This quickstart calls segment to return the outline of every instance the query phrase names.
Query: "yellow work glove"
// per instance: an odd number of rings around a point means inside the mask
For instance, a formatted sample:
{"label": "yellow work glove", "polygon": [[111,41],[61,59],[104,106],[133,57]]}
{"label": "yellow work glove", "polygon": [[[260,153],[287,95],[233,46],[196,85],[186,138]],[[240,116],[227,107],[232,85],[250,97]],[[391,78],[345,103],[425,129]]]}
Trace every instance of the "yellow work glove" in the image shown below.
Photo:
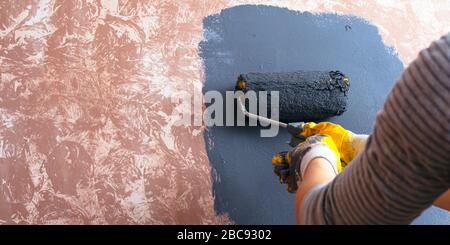
{"label": "yellow work glove", "polygon": [[280,183],[285,184],[288,192],[295,193],[298,187],[298,183],[297,182],[302,180],[305,171],[310,162],[314,159],[320,157],[325,158],[332,166],[335,171],[336,175],[342,170],[342,165],[340,159],[340,154],[333,140],[329,135],[318,134],[309,137],[304,141],[288,152],[281,152],[273,156],[272,160],[272,164],[274,168],[274,173],[280,178]]}
{"label": "yellow work glove", "polygon": [[343,166],[346,166],[364,147],[366,141],[369,135],[356,134],[348,130],[337,124],[332,123],[328,122],[321,122],[319,123],[309,122],[302,125],[302,130],[300,136],[305,138],[317,134],[322,134],[329,135],[333,140],[340,154],[341,159],[343,163]]}

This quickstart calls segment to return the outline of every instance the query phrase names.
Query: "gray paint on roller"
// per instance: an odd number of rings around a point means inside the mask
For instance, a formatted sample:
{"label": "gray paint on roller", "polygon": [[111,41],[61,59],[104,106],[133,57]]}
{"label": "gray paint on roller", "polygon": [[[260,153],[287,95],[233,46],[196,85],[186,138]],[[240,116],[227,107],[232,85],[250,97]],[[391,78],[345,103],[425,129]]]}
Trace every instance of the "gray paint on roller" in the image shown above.
{"label": "gray paint on roller", "polygon": [[[403,65],[395,54],[383,44],[376,27],[357,17],[332,14],[313,15],[312,13],[291,11],[287,9],[267,6],[244,5],[223,10],[220,14],[209,16],[203,20],[205,40],[199,44],[200,54],[204,61],[205,79],[204,91],[213,90],[233,90],[237,76],[242,73],[255,72],[275,72],[299,70],[340,70],[350,77],[351,87],[349,91],[349,99],[346,112],[330,120],[358,133],[371,133],[375,120],[376,112],[382,107],[385,97],[395,81],[401,74]],[[227,213],[238,224],[291,224],[295,223],[294,196],[286,192],[272,173],[270,159],[274,153],[288,149],[289,134],[283,131],[275,138],[259,138],[260,129],[256,127],[211,127],[205,134],[207,153],[213,168],[213,191],[215,195],[215,208],[220,213]],[[419,217],[416,223],[450,223],[449,213],[435,208]]]}
{"label": "gray paint on roller", "polygon": [[[246,91],[279,91],[279,117],[282,122],[314,121],[323,119],[342,114],[346,109],[349,88],[348,83],[344,83],[344,74],[337,71],[294,71],[290,72],[253,73],[241,74],[239,78],[246,82]],[[268,106],[268,115],[271,115],[270,106]],[[268,94],[268,102],[271,98],[269,92]]]}

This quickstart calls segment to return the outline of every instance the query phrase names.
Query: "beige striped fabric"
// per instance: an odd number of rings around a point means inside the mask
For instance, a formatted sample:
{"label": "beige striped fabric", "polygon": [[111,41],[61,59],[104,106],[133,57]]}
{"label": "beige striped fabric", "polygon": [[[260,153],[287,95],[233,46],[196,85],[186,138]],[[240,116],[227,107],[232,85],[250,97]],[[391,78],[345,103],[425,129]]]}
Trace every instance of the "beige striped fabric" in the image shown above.
{"label": "beige striped fabric", "polygon": [[409,224],[436,199],[450,187],[450,33],[431,44],[429,48],[422,50],[416,60],[406,69],[389,94],[382,110],[378,112],[373,133],[369,138],[364,150],[352,161],[348,167],[329,184],[316,187],[308,192],[300,210],[300,224]]}

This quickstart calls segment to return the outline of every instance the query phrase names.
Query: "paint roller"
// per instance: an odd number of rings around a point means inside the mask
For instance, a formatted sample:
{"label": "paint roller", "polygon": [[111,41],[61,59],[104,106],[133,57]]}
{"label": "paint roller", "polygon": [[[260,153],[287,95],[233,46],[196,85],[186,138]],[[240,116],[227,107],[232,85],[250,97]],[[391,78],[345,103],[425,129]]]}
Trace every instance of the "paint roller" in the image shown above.
{"label": "paint roller", "polygon": [[[251,73],[240,74],[236,83],[235,90],[244,92],[253,91],[257,93],[261,91],[279,91],[279,122],[272,119],[248,112],[248,105],[245,105],[242,95],[238,100],[241,110],[247,117],[255,119],[262,122],[279,125],[277,126],[288,129],[292,136],[290,144],[293,147],[303,140],[299,136],[304,121],[319,121],[333,116],[340,115],[346,110],[349,86],[349,78],[340,71],[295,71],[291,72]],[[268,108],[267,115],[271,115],[270,108]]]}

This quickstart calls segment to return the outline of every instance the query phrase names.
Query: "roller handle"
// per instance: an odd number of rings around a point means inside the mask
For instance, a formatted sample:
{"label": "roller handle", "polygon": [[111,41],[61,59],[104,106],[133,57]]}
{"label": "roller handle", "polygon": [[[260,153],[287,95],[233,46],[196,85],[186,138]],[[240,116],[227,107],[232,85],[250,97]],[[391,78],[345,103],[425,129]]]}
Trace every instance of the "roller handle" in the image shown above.
{"label": "roller handle", "polygon": [[238,102],[240,109],[245,116],[252,119],[258,120],[259,122],[263,122],[268,124],[277,125],[282,128],[286,128],[291,135],[291,138],[289,143],[288,144],[292,147],[294,147],[305,140],[300,134],[302,133],[304,123],[303,122],[291,123],[285,123],[264,117],[251,113],[247,111],[242,100],[242,96],[238,97]]}

